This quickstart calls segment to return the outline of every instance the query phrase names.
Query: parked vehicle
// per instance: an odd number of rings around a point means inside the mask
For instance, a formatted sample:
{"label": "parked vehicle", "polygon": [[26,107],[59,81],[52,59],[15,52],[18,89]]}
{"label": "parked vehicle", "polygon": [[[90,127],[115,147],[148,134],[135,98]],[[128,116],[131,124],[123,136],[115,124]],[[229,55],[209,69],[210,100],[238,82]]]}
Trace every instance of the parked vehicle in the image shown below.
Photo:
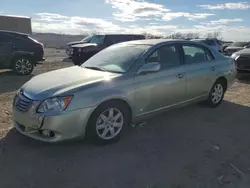
{"label": "parked vehicle", "polygon": [[80,41],[76,41],[72,42],[66,44],[66,53],[70,58],[72,55],[72,48],[70,48],[74,45],[80,44],[89,43],[93,36],[88,36],[84,38]]}
{"label": "parked vehicle", "polygon": [[31,73],[36,65],[42,61],[44,61],[44,49],[43,44],[39,43],[39,42],[32,38],[27,34],[20,33],[0,30],[0,69],[11,69],[16,73],[19,75],[27,75]]}
{"label": "parked vehicle", "polygon": [[222,47],[223,49],[223,53],[224,53],[226,48],[232,44],[234,42],[225,42],[227,43],[223,43]]}
{"label": "parked vehicle", "polygon": [[246,49],[241,50],[237,52],[233,53],[231,57],[235,60],[236,64],[237,71],[237,75],[236,75],[238,79],[242,79],[240,78],[245,75],[249,75],[250,73],[250,48],[246,48]]}
{"label": "parked vehicle", "polygon": [[224,50],[224,54],[228,56],[231,56],[232,54],[245,48],[250,48],[250,42],[235,42],[233,43]]}
{"label": "parked vehicle", "polygon": [[222,101],[226,90],[231,86],[235,79],[235,67],[234,60],[225,56],[217,51],[202,44],[184,40],[137,40],[114,45],[105,49],[94,56],[81,65],[54,71],[39,75],[33,78],[22,87],[20,89],[14,99],[13,106],[13,121],[14,125],[19,132],[25,135],[35,139],[47,142],[57,142],[70,139],[88,137],[99,143],[108,143],[118,139],[124,128],[128,126],[131,122],[139,122],[148,117],[157,113],[177,106],[181,106],[201,101],[206,101],[207,105],[211,107],[217,107]]}
{"label": "parked vehicle", "polygon": [[203,39],[192,39],[192,41],[203,43],[210,46],[216,50],[222,53],[223,52],[223,48],[222,44],[218,39],[214,38],[207,38]]}
{"label": "parked vehicle", "polygon": [[123,42],[127,41],[136,40],[146,39],[144,35],[124,34],[110,34],[108,35],[94,35],[88,43],[84,44],[80,44],[72,46],[72,52],[71,50],[72,57],[72,61],[73,61],[75,65],[80,65],[94,55],[100,51],[114,44]]}

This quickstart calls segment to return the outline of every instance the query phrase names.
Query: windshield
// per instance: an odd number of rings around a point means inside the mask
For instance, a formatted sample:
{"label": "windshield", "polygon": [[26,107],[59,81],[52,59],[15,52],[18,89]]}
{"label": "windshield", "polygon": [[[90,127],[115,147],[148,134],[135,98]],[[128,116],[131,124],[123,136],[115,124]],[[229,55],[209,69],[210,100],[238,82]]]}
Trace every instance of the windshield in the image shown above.
{"label": "windshield", "polygon": [[90,41],[90,43],[94,43],[99,45],[104,43],[104,40],[105,36],[103,35],[95,35],[94,37],[93,35]]}
{"label": "windshield", "polygon": [[83,37],[82,41],[89,42],[93,36],[88,36],[84,38]]}
{"label": "windshield", "polygon": [[99,68],[100,70],[104,70],[110,72],[114,72],[123,73],[128,71],[135,61],[139,58],[142,53],[146,51],[146,49],[150,46],[146,45],[131,45],[117,44],[119,45],[114,45],[98,53],[83,64],[82,67],[89,68]]}
{"label": "windshield", "polygon": [[233,43],[229,46],[234,47],[244,47],[248,45],[248,42],[236,42],[234,43]]}

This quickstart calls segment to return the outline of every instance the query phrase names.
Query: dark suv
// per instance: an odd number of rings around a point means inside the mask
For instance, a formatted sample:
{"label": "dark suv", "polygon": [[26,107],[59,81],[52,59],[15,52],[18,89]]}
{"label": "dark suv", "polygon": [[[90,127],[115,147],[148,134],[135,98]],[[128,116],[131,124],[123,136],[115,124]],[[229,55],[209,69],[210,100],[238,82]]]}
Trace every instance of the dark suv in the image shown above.
{"label": "dark suv", "polygon": [[221,53],[223,52],[223,48],[222,44],[218,39],[214,38],[206,38],[204,39],[192,39],[192,41],[193,41],[206,44],[206,45],[210,46],[217,51],[219,51]]}
{"label": "dark suv", "polygon": [[92,36],[90,41],[87,43],[80,44],[74,45],[71,48],[71,52],[72,60],[76,66],[81,64],[100,51],[106,48],[107,47],[117,43],[134,40],[140,40],[145,39],[145,36],[143,35],[127,34],[111,34],[107,35],[96,35]]}
{"label": "dark suv", "polygon": [[16,73],[19,75],[27,75],[31,73],[38,62],[43,61],[44,61],[44,49],[43,44],[39,43],[39,42],[32,38],[27,34],[20,33],[0,30],[0,69],[11,69]]}

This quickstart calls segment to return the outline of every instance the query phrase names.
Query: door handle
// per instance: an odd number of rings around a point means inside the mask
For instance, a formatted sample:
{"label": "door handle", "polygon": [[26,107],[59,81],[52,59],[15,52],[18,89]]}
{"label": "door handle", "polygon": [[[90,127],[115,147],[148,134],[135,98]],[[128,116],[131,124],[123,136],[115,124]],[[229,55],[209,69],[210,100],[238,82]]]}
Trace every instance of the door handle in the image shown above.
{"label": "door handle", "polygon": [[214,71],[217,69],[214,67],[212,67],[211,70]]}
{"label": "door handle", "polygon": [[184,74],[180,73],[176,75],[177,78],[182,79],[184,76]]}

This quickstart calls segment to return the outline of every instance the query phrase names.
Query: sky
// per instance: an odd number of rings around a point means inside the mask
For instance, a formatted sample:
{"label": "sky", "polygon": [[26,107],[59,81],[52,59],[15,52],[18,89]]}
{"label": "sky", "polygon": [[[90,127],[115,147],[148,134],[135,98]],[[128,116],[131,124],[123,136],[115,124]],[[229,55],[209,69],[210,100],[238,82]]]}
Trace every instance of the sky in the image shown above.
{"label": "sky", "polygon": [[220,32],[224,40],[250,40],[250,0],[245,1],[223,0],[132,0],[0,0],[0,14],[5,15],[12,15],[27,16],[32,18],[32,26],[33,32],[46,32],[68,34],[102,33],[150,33],[156,35],[161,35],[166,36],[178,32],[186,33],[189,32],[197,32],[202,36],[210,32]]}

